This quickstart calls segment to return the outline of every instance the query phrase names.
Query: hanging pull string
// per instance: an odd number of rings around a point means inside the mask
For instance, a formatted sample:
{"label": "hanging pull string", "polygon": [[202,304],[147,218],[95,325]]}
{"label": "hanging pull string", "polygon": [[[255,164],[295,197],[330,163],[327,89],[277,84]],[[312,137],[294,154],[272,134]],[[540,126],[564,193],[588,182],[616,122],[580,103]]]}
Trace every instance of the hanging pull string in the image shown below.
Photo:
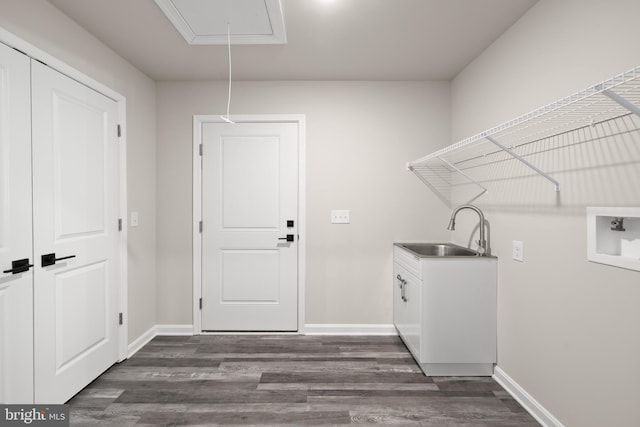
{"label": "hanging pull string", "polygon": [[227,105],[226,116],[220,116],[222,120],[226,122],[232,124],[236,124],[229,117],[230,112],[231,90],[232,77],[231,60],[231,49],[230,28],[230,24],[228,21],[227,25],[228,57],[229,73],[228,78],[229,76],[228,83],[228,98]]}

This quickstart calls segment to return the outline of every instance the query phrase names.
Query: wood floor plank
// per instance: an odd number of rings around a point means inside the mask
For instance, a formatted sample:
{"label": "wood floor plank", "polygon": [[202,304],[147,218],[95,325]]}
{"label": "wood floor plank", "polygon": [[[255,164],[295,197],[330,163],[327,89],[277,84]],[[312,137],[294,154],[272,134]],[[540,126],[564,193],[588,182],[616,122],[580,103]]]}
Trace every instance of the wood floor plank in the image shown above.
{"label": "wood floor plank", "polygon": [[101,378],[112,380],[120,380],[124,381],[128,380],[139,381],[185,381],[208,380],[224,380],[226,379],[234,381],[243,378],[249,380],[253,380],[260,377],[260,372],[251,372],[231,373],[220,372],[218,368],[188,367],[131,367],[123,366],[116,369],[112,369],[103,374]]}
{"label": "wood floor plank", "polygon": [[191,412],[168,414],[146,413],[139,420],[139,425],[256,425],[347,425],[351,423],[351,417],[348,411],[317,412],[313,411],[305,412],[286,413],[266,412],[244,412],[240,414],[236,412],[230,412],[212,411],[208,412]]}
{"label": "wood floor plank", "polygon": [[490,377],[426,377],[420,370],[399,338],[392,336],[375,337],[272,335],[200,335],[202,336],[156,337],[129,360],[114,366],[70,401],[71,426],[155,426],[256,425],[345,425],[352,424],[378,426],[412,425],[446,427],[531,427],[539,425],[522,407]]}
{"label": "wood floor plank", "polygon": [[346,383],[314,383],[308,384],[286,383],[262,383],[258,385],[257,390],[264,390],[270,389],[274,390],[295,389],[314,390],[392,390],[396,392],[400,392],[418,390],[427,391],[439,391],[438,386],[433,383]]}
{"label": "wood floor plank", "polygon": [[294,391],[270,390],[251,391],[241,390],[226,390],[194,388],[193,390],[184,391],[154,390],[143,391],[139,390],[135,391],[126,391],[114,401],[118,403],[205,403],[211,404],[228,403],[303,403],[307,402],[307,392],[299,390]]}
{"label": "wood floor plank", "polygon": [[433,382],[431,378],[414,373],[398,372],[356,371],[358,372],[283,372],[273,373],[267,372],[262,375],[261,379],[261,383],[320,383],[334,382],[338,383],[345,382],[381,382],[424,383]]}
{"label": "wood floor plank", "polygon": [[133,367],[133,366],[156,367],[203,367],[214,368],[219,366],[223,359],[200,358],[192,357],[146,357],[143,356],[139,357],[134,357],[123,362],[121,366]]}

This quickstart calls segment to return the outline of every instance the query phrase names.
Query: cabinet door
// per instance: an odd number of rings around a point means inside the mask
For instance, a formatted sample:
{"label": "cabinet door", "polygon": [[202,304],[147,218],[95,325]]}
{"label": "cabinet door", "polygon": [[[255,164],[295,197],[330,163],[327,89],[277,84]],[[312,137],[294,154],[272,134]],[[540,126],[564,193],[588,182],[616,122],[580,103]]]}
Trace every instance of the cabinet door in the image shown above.
{"label": "cabinet door", "polygon": [[394,265],[394,323],[405,343],[414,356],[419,357],[421,329],[421,314],[420,310],[421,302],[421,282],[400,265],[396,263]]}
{"label": "cabinet door", "polygon": [[394,278],[393,283],[393,312],[394,324],[400,335],[404,336],[406,325],[406,310],[403,299],[403,291],[402,289],[403,283],[401,278],[404,270],[395,262],[393,274]]}
{"label": "cabinet door", "polygon": [[406,316],[405,339],[410,350],[419,358],[420,343],[421,335],[421,292],[422,282],[407,272],[403,277],[405,279],[404,304]]}
{"label": "cabinet door", "polygon": [[11,404],[33,403],[33,269],[25,268],[14,269],[14,261],[28,260],[27,265],[33,264],[32,234],[31,161],[31,144],[29,58],[22,54],[0,43],[0,403]]}

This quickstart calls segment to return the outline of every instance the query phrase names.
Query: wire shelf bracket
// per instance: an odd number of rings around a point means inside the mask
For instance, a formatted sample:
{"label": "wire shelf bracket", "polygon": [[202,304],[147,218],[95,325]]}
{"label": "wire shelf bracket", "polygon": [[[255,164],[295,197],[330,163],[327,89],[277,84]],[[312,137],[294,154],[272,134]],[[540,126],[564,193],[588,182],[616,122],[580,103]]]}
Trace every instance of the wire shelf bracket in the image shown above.
{"label": "wire shelf bracket", "polygon": [[557,193],[560,191],[560,183],[556,180],[540,169],[516,153],[511,149],[505,146],[490,136],[486,136],[486,139],[528,167],[533,170],[540,175],[554,184]]}
{"label": "wire shelf bracket", "polygon": [[623,107],[640,117],[640,108],[631,103],[621,96],[610,90],[603,90],[603,94],[605,95]]}

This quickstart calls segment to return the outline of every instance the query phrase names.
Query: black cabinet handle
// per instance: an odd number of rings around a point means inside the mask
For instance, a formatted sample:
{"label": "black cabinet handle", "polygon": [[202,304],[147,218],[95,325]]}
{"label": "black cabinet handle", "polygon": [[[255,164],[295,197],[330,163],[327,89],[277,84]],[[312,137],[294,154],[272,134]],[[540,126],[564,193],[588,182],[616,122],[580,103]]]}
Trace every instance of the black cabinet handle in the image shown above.
{"label": "black cabinet handle", "polygon": [[51,254],[46,254],[41,256],[41,266],[44,267],[56,264],[57,261],[66,260],[66,259],[75,258],[76,256],[77,255],[73,255],[57,258],[56,257],[55,253],[49,253]]}
{"label": "black cabinet handle", "polygon": [[294,240],[294,235],[292,234],[287,234],[286,237],[278,238],[278,240],[286,240],[288,242],[293,242]]}
{"label": "black cabinet handle", "polygon": [[33,264],[29,264],[29,259],[27,258],[25,259],[16,260],[12,261],[12,268],[8,270],[4,270],[3,273],[20,274],[18,273],[27,272],[32,266],[33,268]]}

